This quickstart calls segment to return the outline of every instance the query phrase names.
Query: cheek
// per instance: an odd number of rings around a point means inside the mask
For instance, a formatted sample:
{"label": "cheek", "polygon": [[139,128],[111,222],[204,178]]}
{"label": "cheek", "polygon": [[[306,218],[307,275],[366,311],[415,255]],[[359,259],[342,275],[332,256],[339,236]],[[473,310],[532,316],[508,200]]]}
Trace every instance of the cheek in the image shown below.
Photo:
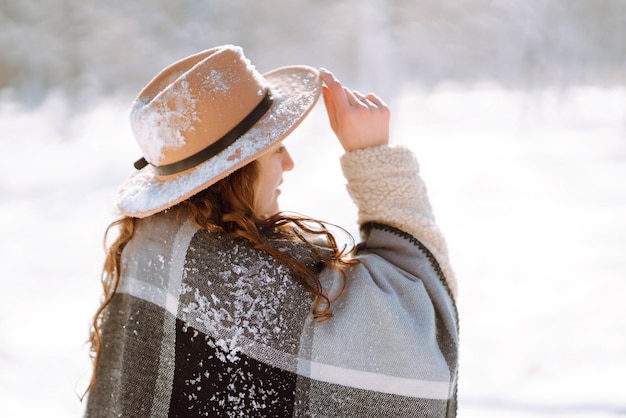
{"label": "cheek", "polygon": [[265,181],[266,185],[270,186],[274,185],[275,186],[279,183],[282,177],[282,172],[283,172],[281,164],[277,162],[274,162],[266,167],[265,176]]}
{"label": "cheek", "polygon": [[259,194],[258,199],[264,199],[262,195],[273,194],[278,187],[282,180],[283,169],[279,158],[273,157],[275,158],[264,158],[258,160],[258,175],[256,183],[256,192]]}

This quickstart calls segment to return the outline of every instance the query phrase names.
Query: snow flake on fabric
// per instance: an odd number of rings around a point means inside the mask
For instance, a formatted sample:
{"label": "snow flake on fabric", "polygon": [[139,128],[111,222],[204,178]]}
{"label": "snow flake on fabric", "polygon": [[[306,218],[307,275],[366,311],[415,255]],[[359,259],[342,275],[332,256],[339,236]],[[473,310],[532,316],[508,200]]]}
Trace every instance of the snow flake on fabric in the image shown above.
{"label": "snow flake on fabric", "polygon": [[[194,237],[188,248],[179,302],[176,362],[179,373],[174,385],[172,403],[178,411],[194,411],[200,414],[227,411],[227,416],[291,416],[296,380],[296,356],[299,352],[300,332],[309,313],[312,297],[292,275],[286,266],[278,263],[263,251],[253,248],[247,241],[200,231]],[[310,255],[302,250],[297,257],[308,264]]]}
{"label": "snow flake on fabric", "polygon": [[236,361],[240,351],[248,345],[260,343],[268,346],[290,342],[289,338],[283,335],[289,322],[294,320],[287,312],[301,311],[302,315],[309,313],[306,307],[294,308],[289,293],[306,293],[283,265],[277,263],[267,254],[244,243],[210,252],[211,261],[203,260],[204,255],[202,249],[191,246],[188,255],[198,255],[188,260],[186,268],[186,276],[182,290],[179,316],[183,321],[213,337],[217,346],[223,354],[223,361]]}
{"label": "snow flake on fabric", "polygon": [[131,114],[131,124],[134,135],[145,157],[149,162],[157,164],[164,156],[164,149],[177,149],[185,145],[184,132],[194,130],[194,124],[198,118],[195,108],[197,102],[188,82],[184,80],[153,99],[143,97],[136,100],[132,107]]}
{"label": "snow flake on fabric", "polygon": [[223,71],[211,70],[205,77],[203,81],[203,87],[210,91],[214,93],[225,93],[229,91],[235,83],[239,81],[234,71],[229,72]]}

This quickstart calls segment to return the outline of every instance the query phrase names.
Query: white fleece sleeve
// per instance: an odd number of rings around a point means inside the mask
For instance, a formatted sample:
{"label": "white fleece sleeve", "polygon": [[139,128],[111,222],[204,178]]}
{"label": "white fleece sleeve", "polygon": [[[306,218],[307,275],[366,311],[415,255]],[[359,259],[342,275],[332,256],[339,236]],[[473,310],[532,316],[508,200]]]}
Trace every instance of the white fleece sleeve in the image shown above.
{"label": "white fleece sleeve", "polygon": [[425,245],[437,260],[445,276],[452,293],[456,296],[457,287],[455,276],[450,264],[445,238],[436,224],[432,209],[428,198],[425,184],[419,175],[419,165],[413,153],[405,147],[391,147],[386,145],[357,150],[344,154],[341,159],[342,170],[348,182],[347,189],[352,199],[358,208],[358,224],[362,225],[369,222],[377,222],[397,228],[412,235]]}

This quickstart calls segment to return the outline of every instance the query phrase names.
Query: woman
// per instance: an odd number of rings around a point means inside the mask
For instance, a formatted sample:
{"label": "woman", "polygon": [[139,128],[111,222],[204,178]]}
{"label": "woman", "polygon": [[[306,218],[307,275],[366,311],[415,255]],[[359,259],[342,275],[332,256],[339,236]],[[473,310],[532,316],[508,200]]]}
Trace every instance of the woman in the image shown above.
{"label": "woman", "polygon": [[[362,417],[455,416],[456,408],[458,325],[454,296],[455,284],[443,237],[436,226],[415,158],[407,149],[388,147],[389,109],[378,97],[348,90],[329,71],[300,66],[283,67],[261,76],[237,47],[223,46],[196,54],[167,67],[144,88],[133,105],[130,117],[134,135],[144,155],[119,193],[118,206],[124,217],[113,224],[119,235],[109,247],[103,277],[105,299],[93,322],[92,343],[95,370],[87,406],[87,416],[273,416],[357,416]],[[281,141],[303,120],[322,93],[332,128],[347,153],[341,159],[350,194],[358,208],[363,241],[350,256],[340,249],[322,222],[280,214],[277,201],[282,175],[294,165]]]}

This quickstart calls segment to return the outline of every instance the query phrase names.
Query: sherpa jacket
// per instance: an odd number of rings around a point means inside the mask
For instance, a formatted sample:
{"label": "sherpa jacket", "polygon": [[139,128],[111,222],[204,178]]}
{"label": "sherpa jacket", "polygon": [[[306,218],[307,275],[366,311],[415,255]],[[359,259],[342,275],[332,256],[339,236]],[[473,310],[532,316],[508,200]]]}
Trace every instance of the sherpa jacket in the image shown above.
{"label": "sherpa jacket", "polygon": [[[348,153],[341,158],[349,192],[358,208],[363,239],[356,256],[361,262],[347,271],[347,290],[333,307],[334,318],[323,323],[311,318],[312,298],[287,268],[243,241],[198,229],[190,218],[168,211],[140,220],[135,235],[124,250],[121,282],[104,319],[102,351],[95,384],[89,396],[86,413],[89,417],[191,417],[199,416],[252,417],[448,417],[456,415],[458,325],[454,294],[456,288],[443,237],[436,226],[415,158],[408,149],[383,146]],[[319,263],[304,245],[291,242],[274,242],[314,269]],[[341,283],[335,271],[320,268],[320,279],[331,295]]]}

